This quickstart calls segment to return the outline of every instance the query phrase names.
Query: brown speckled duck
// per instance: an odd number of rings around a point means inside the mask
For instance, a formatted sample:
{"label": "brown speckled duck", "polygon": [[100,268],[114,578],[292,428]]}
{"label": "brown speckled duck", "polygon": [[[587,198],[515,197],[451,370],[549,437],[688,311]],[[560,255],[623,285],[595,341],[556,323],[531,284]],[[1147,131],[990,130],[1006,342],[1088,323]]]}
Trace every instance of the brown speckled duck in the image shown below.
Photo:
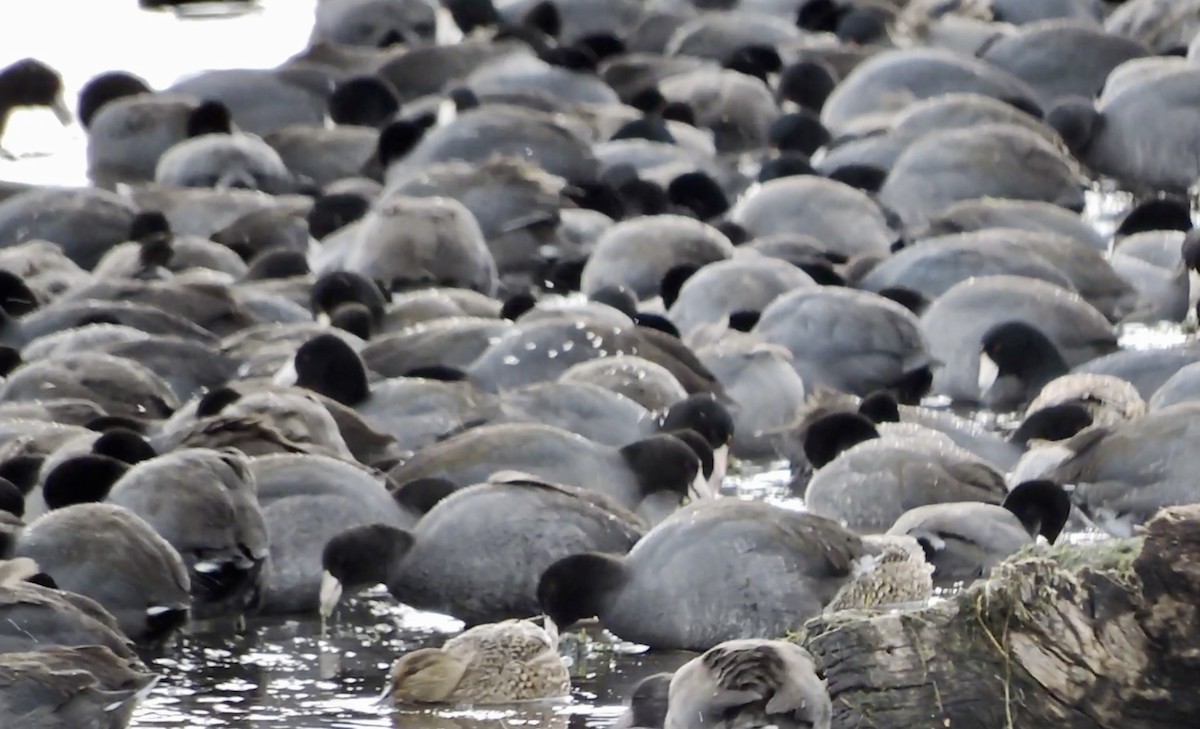
{"label": "brown speckled duck", "polygon": [[122,729],[128,725],[133,709],[158,681],[158,676],[141,670],[140,663],[123,658],[104,646],[59,647],[35,651],[0,654],[0,725],[33,729]]}
{"label": "brown speckled duck", "polygon": [[396,661],[389,673],[386,694],[394,703],[405,704],[452,703],[493,704],[561,698],[570,693],[569,669],[557,650],[557,639],[535,623],[525,620],[509,620],[476,626],[449,640],[440,648],[422,648],[406,654]]}

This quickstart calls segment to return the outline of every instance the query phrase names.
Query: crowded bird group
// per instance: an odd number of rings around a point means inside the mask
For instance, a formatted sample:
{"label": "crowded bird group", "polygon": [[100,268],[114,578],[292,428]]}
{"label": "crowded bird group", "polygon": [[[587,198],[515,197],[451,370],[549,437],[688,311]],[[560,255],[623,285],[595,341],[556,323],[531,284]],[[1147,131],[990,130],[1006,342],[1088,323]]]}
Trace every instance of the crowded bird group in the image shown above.
{"label": "crowded bird group", "polygon": [[[1026,546],[1084,528],[1127,537],[1163,507],[1200,501],[1200,347],[1184,336],[1161,348],[1122,349],[1117,336],[1132,327],[1193,324],[1200,257],[1189,192],[1200,179],[1200,1],[1187,0],[511,0],[319,0],[309,43],[278,68],[209,70],[159,90],[120,68],[92,77],[68,111],[59,74],[32,58],[0,69],[0,124],[22,106],[48,106],[86,131],[89,188],[0,184],[0,583],[0,726],[121,728],[158,680],[135,653],[204,620],[251,615],[305,615],[337,621],[339,605],[381,582],[398,603],[459,618],[469,628],[443,644],[402,655],[380,683],[398,704],[493,704],[566,697],[572,685],[558,636],[587,620],[632,643],[699,654],[675,673],[652,676],[635,689],[623,728],[831,727],[830,696],[811,655],[787,639],[816,614],[846,608],[905,609],[925,604],[933,588],[972,582]],[[721,494],[727,466],[786,459],[803,510]],[[1084,212],[1091,190],[1123,202],[1114,218]]]}

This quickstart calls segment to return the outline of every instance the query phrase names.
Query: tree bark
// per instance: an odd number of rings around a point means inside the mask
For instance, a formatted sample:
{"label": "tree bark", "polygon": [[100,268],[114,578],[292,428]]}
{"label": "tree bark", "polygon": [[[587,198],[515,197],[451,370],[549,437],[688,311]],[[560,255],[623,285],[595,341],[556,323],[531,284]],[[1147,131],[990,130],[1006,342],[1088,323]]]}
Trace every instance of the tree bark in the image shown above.
{"label": "tree bark", "polygon": [[1199,725],[1200,706],[1200,505],[1165,509],[1146,525],[1146,533],[1136,539],[1031,550],[999,566],[991,575],[950,599],[923,609],[884,614],[844,611],[819,617],[808,623],[800,639],[825,675],[834,710],[833,729],[1002,729],[1138,729],[1174,729]]}

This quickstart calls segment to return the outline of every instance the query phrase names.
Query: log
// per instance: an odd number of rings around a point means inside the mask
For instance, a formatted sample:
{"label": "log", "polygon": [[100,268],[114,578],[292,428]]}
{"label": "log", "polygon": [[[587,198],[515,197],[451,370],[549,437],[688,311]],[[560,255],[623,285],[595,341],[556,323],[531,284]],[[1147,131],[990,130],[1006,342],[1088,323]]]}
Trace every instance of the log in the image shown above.
{"label": "log", "polygon": [[833,729],[922,729],[940,727],[959,729],[1126,729],[1195,727],[1200,705],[1200,505],[1160,511],[1138,538],[1093,544],[1030,548],[994,569],[993,574],[947,600],[924,608],[883,614],[849,610],[827,614],[811,620],[795,638],[809,650],[826,679],[833,706]]}

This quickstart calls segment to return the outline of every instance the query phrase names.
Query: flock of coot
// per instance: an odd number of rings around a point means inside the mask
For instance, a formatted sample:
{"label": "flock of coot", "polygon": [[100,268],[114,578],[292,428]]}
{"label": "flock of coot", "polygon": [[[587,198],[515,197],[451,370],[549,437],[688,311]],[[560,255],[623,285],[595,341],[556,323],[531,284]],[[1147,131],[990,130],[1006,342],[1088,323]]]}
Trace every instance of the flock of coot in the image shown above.
{"label": "flock of coot", "polygon": [[[590,619],[627,642],[701,653],[677,672],[649,677],[633,694],[625,728],[830,727],[831,701],[809,654],[783,639],[823,610],[922,605],[933,587],[973,581],[1025,546],[1085,526],[1127,537],[1164,506],[1200,502],[1200,346],[1121,349],[1122,326],[1194,322],[1200,246],[1188,195],[1200,176],[1200,2],[1192,0],[513,0],[319,0],[309,45],[277,68],[209,70],[159,90],[121,69],[99,74],[81,89],[74,114],[87,133],[88,189],[2,184],[0,198],[0,725],[30,727],[122,727],[156,680],[133,649],[166,642],[189,622],[247,615],[336,615],[354,592],[383,583],[398,602],[465,620],[468,632],[399,658],[385,682],[397,703],[491,704],[566,696],[571,676],[558,651],[559,632]],[[807,510],[719,495],[729,461],[788,460]],[[21,105],[65,110],[59,74],[30,58],[0,70],[0,121]],[[1082,214],[1095,185],[1132,194],[1112,232]],[[990,428],[929,399],[1012,414],[1013,428]]]}

